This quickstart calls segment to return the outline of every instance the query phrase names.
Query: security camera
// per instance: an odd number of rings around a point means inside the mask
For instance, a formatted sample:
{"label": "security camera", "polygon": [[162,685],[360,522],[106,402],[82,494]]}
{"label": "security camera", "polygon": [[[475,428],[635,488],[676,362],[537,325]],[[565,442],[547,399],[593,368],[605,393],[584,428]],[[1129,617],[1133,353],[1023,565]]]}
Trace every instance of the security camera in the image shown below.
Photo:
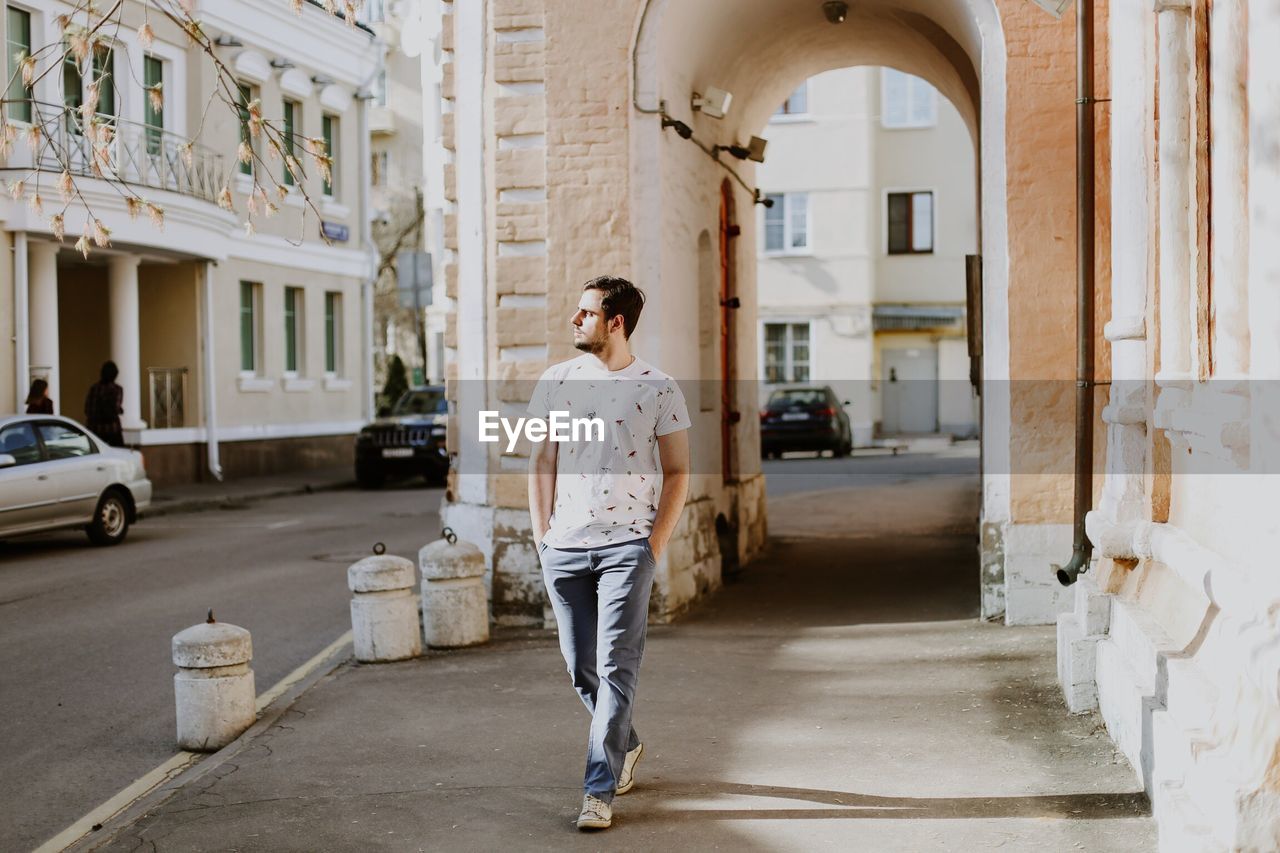
{"label": "security camera", "polygon": [[687,140],[691,138],[693,134],[692,128],[684,122],[668,117],[663,116],[661,127],[665,129],[669,127],[673,128],[680,137]]}
{"label": "security camera", "polygon": [[699,111],[708,117],[722,119],[728,111],[733,97],[731,93],[714,87],[708,87],[705,94],[693,93],[691,101],[691,107],[695,112]]}
{"label": "security camera", "polygon": [[826,0],[822,6],[823,12],[829,23],[836,24],[842,23],[846,20],[848,12],[848,4],[842,0]]}

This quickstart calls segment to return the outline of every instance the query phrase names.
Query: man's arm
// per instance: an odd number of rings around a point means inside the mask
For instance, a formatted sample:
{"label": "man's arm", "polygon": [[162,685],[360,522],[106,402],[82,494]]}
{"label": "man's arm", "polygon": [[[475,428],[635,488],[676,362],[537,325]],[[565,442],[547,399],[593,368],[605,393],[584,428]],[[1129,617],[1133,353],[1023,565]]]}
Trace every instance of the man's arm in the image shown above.
{"label": "man's arm", "polygon": [[690,453],[687,430],[680,430],[657,438],[663,474],[663,485],[649,541],[655,557],[659,557],[665,550],[683,509],[687,496],[689,479]]}
{"label": "man's arm", "polygon": [[530,458],[528,481],[528,493],[531,519],[535,542],[540,543],[548,531],[554,500],[556,477],[557,443],[552,441],[533,442]]}

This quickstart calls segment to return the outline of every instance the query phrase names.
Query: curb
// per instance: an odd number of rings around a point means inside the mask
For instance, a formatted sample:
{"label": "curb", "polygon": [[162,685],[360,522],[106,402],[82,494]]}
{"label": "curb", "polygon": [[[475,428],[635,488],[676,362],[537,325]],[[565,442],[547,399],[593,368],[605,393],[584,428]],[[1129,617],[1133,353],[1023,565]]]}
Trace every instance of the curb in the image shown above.
{"label": "curb", "polygon": [[165,502],[158,506],[153,505],[138,514],[141,519],[158,517],[166,515],[188,513],[220,508],[233,508],[259,501],[302,494],[344,490],[356,487],[356,483],[354,479],[327,483],[286,486],[257,492],[177,499],[171,502]]}
{"label": "curb", "polygon": [[253,745],[254,740],[266,733],[310,689],[352,661],[352,643],[350,639],[334,651],[316,668],[275,697],[262,709],[254,723],[234,741],[216,752],[198,757],[184,768],[122,808],[95,828],[61,850],[65,852],[88,853],[110,843],[157,807],[189,785],[213,772]]}

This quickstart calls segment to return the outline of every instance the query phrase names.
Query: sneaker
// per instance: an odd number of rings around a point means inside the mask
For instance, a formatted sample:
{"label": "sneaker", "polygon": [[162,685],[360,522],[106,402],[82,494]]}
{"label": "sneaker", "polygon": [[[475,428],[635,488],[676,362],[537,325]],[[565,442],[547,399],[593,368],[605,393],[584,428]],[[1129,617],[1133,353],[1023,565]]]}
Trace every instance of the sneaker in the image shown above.
{"label": "sneaker", "polygon": [[581,812],[577,819],[576,825],[578,829],[604,829],[611,826],[612,815],[611,805],[587,793],[584,798]]}
{"label": "sneaker", "polygon": [[624,759],[620,783],[616,791],[616,795],[623,795],[630,791],[634,786],[635,781],[634,772],[635,767],[643,752],[643,744],[638,744],[636,748],[628,752]]}

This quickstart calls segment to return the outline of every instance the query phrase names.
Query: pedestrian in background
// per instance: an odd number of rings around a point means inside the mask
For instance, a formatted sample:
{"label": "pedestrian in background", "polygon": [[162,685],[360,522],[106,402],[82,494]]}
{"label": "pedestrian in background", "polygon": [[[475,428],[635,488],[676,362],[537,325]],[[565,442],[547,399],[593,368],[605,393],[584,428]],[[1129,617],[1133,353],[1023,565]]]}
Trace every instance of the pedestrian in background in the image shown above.
{"label": "pedestrian in background", "polygon": [[26,414],[45,414],[50,415],[54,414],[54,403],[48,395],[48,382],[40,377],[32,381],[26,401]]}
{"label": "pedestrian in background", "polygon": [[120,447],[124,446],[120,416],[123,412],[123,389],[115,381],[119,372],[117,367],[113,361],[107,361],[101,367],[100,380],[89,389],[85,402],[85,415],[88,428],[112,446]]}
{"label": "pedestrian in background", "polygon": [[604,431],[596,440],[535,443],[529,473],[530,512],[547,592],[556,617],[561,648],[574,686],[592,716],[579,829],[605,829],[612,824],[612,799],[631,790],[643,747],[631,721],[646,632],[648,607],[657,561],[667,545],[682,512],[688,489],[690,420],[682,393],[673,379],[630,353],[629,341],[644,304],[644,294],[627,280],[605,275],[587,282],[571,322],[574,344],[584,355],[548,368],[528,405],[530,414],[545,420],[552,411],[603,421]]}

